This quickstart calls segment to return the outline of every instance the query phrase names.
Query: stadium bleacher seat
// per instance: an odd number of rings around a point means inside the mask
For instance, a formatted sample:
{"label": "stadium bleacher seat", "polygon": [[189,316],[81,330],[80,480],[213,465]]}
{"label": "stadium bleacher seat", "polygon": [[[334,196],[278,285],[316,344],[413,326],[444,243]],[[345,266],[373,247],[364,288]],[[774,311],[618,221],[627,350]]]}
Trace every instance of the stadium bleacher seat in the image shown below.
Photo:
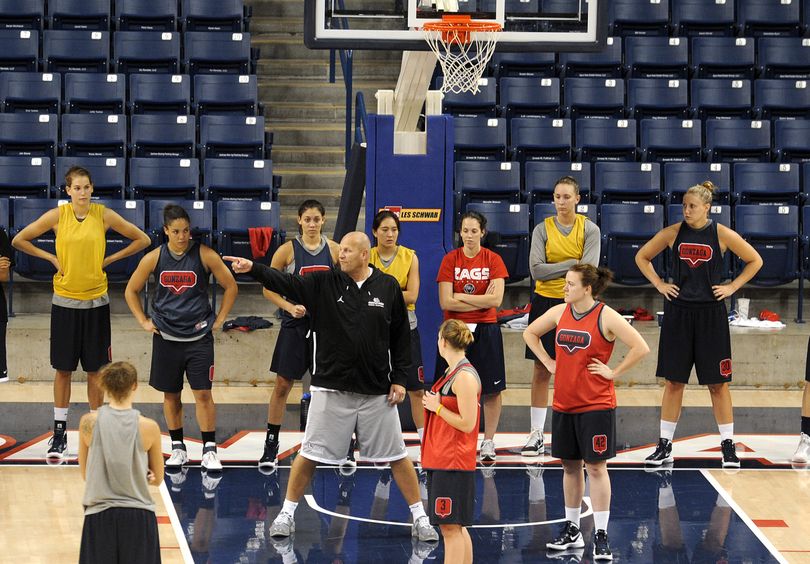
{"label": "stadium bleacher seat", "polygon": [[51,176],[51,164],[49,158],[39,157],[11,156],[1,156],[0,161],[0,197],[6,198],[10,197],[17,198],[46,198],[50,196]]}
{"label": "stadium bleacher seat", "polygon": [[[635,256],[639,249],[664,226],[664,217],[663,206],[651,204],[605,204],[600,207],[600,228],[602,240],[603,263],[614,272],[614,279],[617,283],[629,285],[647,285],[647,281],[635,264]],[[658,255],[652,262],[654,269],[659,275],[663,275],[663,255]]]}
{"label": "stadium bleacher seat", "polygon": [[268,138],[265,132],[265,118],[261,116],[213,115],[202,115],[200,119],[200,159],[217,158],[231,158],[264,159],[268,151],[264,149],[269,146]]}
{"label": "stadium bleacher seat", "polygon": [[693,116],[702,120],[713,118],[744,118],[749,119],[753,117],[752,101],[753,101],[751,80],[734,79],[692,79],[690,84],[691,92],[691,104]]}
{"label": "stadium bleacher seat", "polygon": [[801,190],[800,183],[800,165],[793,163],[733,163],[733,170],[734,186],[732,195],[735,203],[740,204],[748,204],[765,203],[787,205],[798,205]]}
{"label": "stadium bleacher seat", "polygon": [[500,79],[507,77],[554,77],[556,73],[556,54],[552,52],[540,53],[519,52],[513,53],[506,53],[496,52],[489,63],[494,75]]}
{"label": "stadium bleacher seat", "polygon": [[718,78],[753,79],[755,74],[755,40],[751,38],[739,37],[693,37],[691,41],[691,60],[693,76],[697,78]]}
{"label": "stadium bleacher seat", "polygon": [[168,114],[146,114],[131,116],[131,153],[133,157],[159,157],[192,158],[196,155],[195,137],[196,133],[196,121],[195,116],[191,116]]}
{"label": "stadium bleacher seat", "polygon": [[111,4],[110,0],[47,0],[47,27],[51,30],[58,30],[109,31],[110,27]]}
{"label": "stadium bleacher seat", "polygon": [[739,28],[740,35],[747,36],[798,36],[800,32],[800,6],[798,0],[792,1],[786,0],[776,2],[772,0],[744,0],[737,3],[736,21]]}
{"label": "stadium bleacher seat", "polygon": [[774,133],[774,142],[773,144],[775,159],[780,162],[803,162],[810,161],[810,120],[803,119],[791,120],[777,120],[773,123]]}
{"label": "stadium bleacher seat", "polygon": [[566,78],[563,84],[564,116],[576,120],[583,117],[607,117],[620,119],[625,117],[625,80],[609,78]]}
{"label": "stadium bleacher seat", "polygon": [[126,89],[126,80],[123,74],[85,73],[66,73],[64,77],[65,88],[64,109],[67,113],[94,113],[121,114],[125,113]]}
{"label": "stadium bleacher seat", "polygon": [[702,154],[702,133],[700,120],[656,119],[645,119],[640,121],[640,148],[643,161],[649,161],[666,162],[670,161],[693,162],[701,162]]}
{"label": "stadium bleacher seat", "polygon": [[[45,212],[56,207],[59,203],[57,199],[33,198],[27,199],[11,199],[12,228],[10,238],[26,226],[36,220]],[[35,280],[51,282],[56,271],[52,264],[46,260],[23,253],[16,253],[15,273],[21,276]],[[37,247],[47,252],[55,254],[55,235],[51,230],[30,241]]]}
{"label": "stadium bleacher seat", "polygon": [[612,0],[609,4],[609,34],[623,36],[638,35],[656,35],[663,36],[668,34],[669,18],[669,0],[657,0],[653,2],[641,2],[637,0]]}
{"label": "stadium bleacher seat", "polygon": [[136,158],[129,159],[130,174],[129,197],[136,199],[181,199],[194,200],[199,197],[200,167],[197,159],[185,158],[181,159],[165,158]]}
{"label": "stadium bleacher seat", "polygon": [[518,161],[522,164],[531,160],[558,160],[567,161],[571,160],[572,148],[572,138],[571,119],[541,119],[536,117],[512,118],[510,128],[511,132],[510,151],[514,160]]}
{"label": "stadium bleacher seat", "polygon": [[[115,212],[142,231],[146,230],[145,205],[144,200],[99,200],[98,203],[102,203],[111,210]],[[145,252],[141,251],[111,264],[104,269],[110,282],[124,282],[128,281]],[[114,231],[110,228],[106,233],[106,257],[121,250],[130,244],[131,240]]]}
{"label": "stadium bleacher seat", "polygon": [[50,73],[18,72],[2,72],[0,76],[0,111],[8,113],[21,112],[27,112],[51,114],[61,114],[61,75]]}
{"label": "stadium bleacher seat", "polygon": [[735,32],[735,5],[734,1],[714,2],[703,0],[676,0],[671,3],[671,23],[675,35],[680,36],[712,35],[725,36],[733,36]]}
{"label": "stadium bleacher seat", "polygon": [[[799,208],[794,206],[738,205],[734,207],[735,231],[753,246],[763,259],[763,266],[749,283],[762,286],[772,286],[784,284],[794,281],[798,277],[799,225]],[[738,260],[737,272],[742,266]]]}
{"label": "stadium bleacher seat", "polygon": [[226,31],[239,32],[248,30],[250,10],[245,10],[242,0],[219,0],[215,2],[208,0],[182,0],[180,20],[182,31]]}
{"label": "stadium bleacher seat", "polygon": [[810,91],[807,80],[761,79],[754,82],[754,110],[758,118],[763,119],[796,118],[804,118],[810,114]]}
{"label": "stadium bleacher seat", "polygon": [[[276,202],[245,200],[221,200],[216,203],[216,240],[217,250],[221,255],[240,256],[268,265],[272,256],[278,247],[284,240],[284,233],[280,231],[280,204]],[[268,227],[273,229],[270,247],[264,257],[254,258],[252,254],[249,238],[249,228]],[[244,281],[253,281],[245,275],[236,275],[237,280]]]}
{"label": "stadium bleacher seat", "polygon": [[498,112],[500,116],[510,120],[514,117],[537,116],[557,118],[560,112],[560,78],[519,77],[504,77],[498,82],[499,99]]}
{"label": "stadium bleacher seat", "polygon": [[[556,216],[557,213],[555,203],[538,203],[533,206],[532,213],[532,228],[542,221],[547,217]],[[576,205],[576,213],[585,216],[596,225],[598,222],[598,206],[594,204],[585,204],[581,203]]]}
{"label": "stadium bleacher seat", "polygon": [[86,31],[59,29],[50,29],[43,32],[43,71],[69,73],[81,72],[102,73],[108,72],[110,61],[110,44],[109,31]]}
{"label": "stadium bleacher seat", "polygon": [[457,93],[449,92],[445,93],[442,101],[443,109],[443,113],[461,117],[496,117],[496,105],[498,88],[498,84],[495,78],[491,78],[483,77],[478,80],[478,92],[474,94],[471,92],[465,92]]}
{"label": "stadium bleacher seat", "polygon": [[65,175],[71,166],[81,166],[90,172],[93,183],[93,197],[111,199],[122,199],[125,193],[126,185],[126,159],[122,158],[102,157],[56,157],[56,170],[55,185],[57,189],[57,197],[66,199],[67,195],[65,191]]}
{"label": "stadium bleacher seat", "polygon": [[757,39],[758,70],[760,78],[787,79],[805,79],[810,78],[810,38],[774,37],[766,37]]}
{"label": "stadium bleacher seat", "polygon": [[727,120],[719,119],[710,119],[705,122],[705,151],[707,160],[711,162],[742,161],[752,161],[769,162],[771,155],[771,121],[736,119]]}
{"label": "stadium bleacher seat", "polygon": [[591,163],[552,161],[533,161],[526,163],[525,172],[524,190],[527,197],[527,201],[531,206],[540,203],[553,202],[553,192],[557,181],[564,176],[570,176],[576,180],[580,190],[581,204],[588,204],[591,199]]}
{"label": "stadium bleacher seat", "polygon": [[0,0],[0,29],[4,29],[17,30],[21,29],[36,30],[42,30],[44,19],[44,13],[45,0]]}
{"label": "stadium bleacher seat", "polygon": [[61,121],[62,130],[60,147],[63,156],[81,156],[126,157],[127,149],[127,119],[125,115],[109,114],[63,114]]}
{"label": "stadium bleacher seat", "polygon": [[506,160],[507,133],[506,128],[506,120],[502,118],[484,118],[479,117],[475,118],[454,118],[455,141],[454,150],[455,160],[495,160],[502,161]]}
{"label": "stadium bleacher seat", "polygon": [[661,176],[659,163],[615,162],[595,162],[593,169],[593,199],[595,203],[659,203],[661,195]]}
{"label": "stadium bleacher seat", "polygon": [[454,164],[454,189],[456,206],[456,210],[466,210],[469,203],[521,203],[521,178],[519,162],[478,161],[459,161]]}
{"label": "stadium bleacher seat", "polygon": [[688,99],[689,94],[688,81],[679,79],[632,79],[627,80],[627,107],[628,117],[638,120],[649,118],[688,118],[690,111]]}
{"label": "stadium bleacher seat", "polygon": [[201,193],[205,199],[214,201],[229,200],[277,200],[278,195],[274,188],[273,168],[271,160],[254,159],[210,158],[203,161],[203,182]]}
{"label": "stadium bleacher seat", "polygon": [[38,69],[39,61],[39,32],[30,30],[0,29],[0,72],[10,71],[33,72]]}
{"label": "stadium bleacher seat", "polygon": [[200,200],[150,199],[146,201],[147,208],[146,231],[150,236],[155,246],[166,242],[166,236],[163,227],[163,212],[166,205],[173,204],[183,207],[189,215],[192,237],[211,247],[213,235],[213,202]]}
{"label": "stadium bleacher seat", "polygon": [[635,161],[637,150],[636,138],[637,134],[637,125],[635,120],[599,119],[579,119],[575,125],[575,143],[577,159],[583,162],[598,160]]}
{"label": "stadium bleacher seat", "polygon": [[129,89],[128,104],[131,115],[142,114],[165,113],[180,115],[188,115],[191,111],[191,81],[189,75],[149,74],[131,74],[129,78]]}
{"label": "stadium bleacher seat", "polygon": [[675,203],[680,204],[683,196],[690,187],[700,184],[705,181],[711,181],[715,187],[714,198],[717,203],[729,204],[731,187],[731,165],[727,163],[706,163],[698,162],[692,163],[665,163],[663,174],[663,197],[665,203]]}
{"label": "stadium bleacher seat", "polygon": [[177,31],[178,4],[177,0],[115,0],[114,22],[116,31]]}
{"label": "stadium bleacher seat", "polygon": [[178,74],[180,67],[180,33],[168,31],[118,31],[113,34],[113,58],[112,62],[114,72],[129,74],[134,73],[163,73]]}
{"label": "stadium bleacher seat", "polygon": [[197,115],[214,114],[236,114],[248,116],[261,115],[263,109],[258,100],[258,85],[256,75],[210,75],[200,74],[194,76],[193,92],[194,110]]}
{"label": "stadium bleacher seat", "polygon": [[58,142],[59,116],[50,114],[13,113],[15,114],[0,114],[0,156],[42,156],[50,158],[54,163]]}
{"label": "stadium bleacher seat", "polygon": [[246,75],[255,72],[255,64],[250,44],[250,33],[242,32],[217,32],[189,31],[184,33],[183,62],[185,72],[189,74],[206,73],[230,73]]}
{"label": "stadium bleacher seat", "polygon": [[671,37],[627,37],[625,41],[624,53],[626,74],[628,78],[656,78],[685,79],[689,78],[689,43],[687,38]]}
{"label": "stadium bleacher seat", "polygon": [[470,203],[464,211],[476,211],[483,214],[487,219],[487,234],[484,242],[489,249],[499,254],[503,260],[509,274],[508,283],[516,282],[528,278],[529,238],[529,209],[527,204],[501,203]]}
{"label": "stadium bleacher seat", "polygon": [[559,54],[560,77],[582,77],[621,78],[623,74],[623,66],[622,39],[618,37],[607,37],[605,46],[602,50],[594,52],[569,52]]}

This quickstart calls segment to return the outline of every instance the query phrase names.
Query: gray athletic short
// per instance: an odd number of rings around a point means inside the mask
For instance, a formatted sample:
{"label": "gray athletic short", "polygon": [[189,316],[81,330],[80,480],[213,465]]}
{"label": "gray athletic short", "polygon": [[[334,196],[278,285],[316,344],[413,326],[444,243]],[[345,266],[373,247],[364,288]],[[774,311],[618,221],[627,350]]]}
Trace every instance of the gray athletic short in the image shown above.
{"label": "gray athletic short", "polygon": [[367,395],[341,391],[313,389],[309,408],[306,428],[300,454],[313,461],[333,465],[338,465],[345,461],[352,434],[356,432],[358,449],[362,460],[377,463],[386,463],[405,458],[407,454],[396,406],[389,406],[386,395]]}

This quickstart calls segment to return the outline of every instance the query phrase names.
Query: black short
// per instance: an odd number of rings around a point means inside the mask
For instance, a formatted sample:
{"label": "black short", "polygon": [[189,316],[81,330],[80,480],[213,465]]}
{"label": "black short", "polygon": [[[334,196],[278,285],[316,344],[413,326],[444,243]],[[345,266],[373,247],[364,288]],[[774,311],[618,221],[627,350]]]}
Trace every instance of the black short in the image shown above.
{"label": "black short", "polygon": [[[481,381],[481,395],[489,395],[498,393],[506,389],[506,376],[502,335],[499,325],[495,323],[478,323],[473,333],[474,341],[467,349],[466,356],[478,373]],[[447,364],[437,351],[435,379],[441,377],[447,368]]]}
{"label": "black short", "polygon": [[154,512],[142,509],[128,508],[111,508],[101,512],[85,516],[82,534],[79,560],[79,564],[102,564],[114,562],[121,564],[156,564],[161,562],[160,549],[156,516]]}
{"label": "black short", "polygon": [[431,524],[435,526],[453,524],[465,526],[472,525],[474,518],[475,494],[475,471],[428,470],[427,474],[428,504],[428,514]]}
{"label": "black short", "polygon": [[309,336],[309,323],[302,323],[297,325],[287,326],[282,325],[277,338],[276,344],[271,362],[270,371],[290,381],[301,380],[310,368],[311,350],[311,340]]}
{"label": "black short", "polygon": [[552,415],[552,456],[558,458],[566,460],[583,460],[587,462],[593,462],[610,459],[616,456],[616,421],[614,409],[592,411],[580,413],[565,413],[553,410]]}
{"label": "black short", "polygon": [[411,351],[411,364],[408,373],[408,377],[406,385],[406,390],[410,391],[425,390],[424,381],[424,370],[421,349],[421,341],[418,329],[414,328],[410,333]]}
{"label": "black short", "polygon": [[675,382],[687,384],[694,364],[699,384],[706,385],[732,382],[731,348],[727,309],[724,302],[690,305],[676,304],[666,299],[664,306],[664,315],[660,333],[656,376]]}
{"label": "black short", "polygon": [[[552,307],[559,304],[564,303],[563,299],[546,297],[533,292],[532,296],[528,322],[530,324]],[[550,355],[552,359],[556,359],[555,340],[556,330],[548,331],[540,340],[546,352]],[[530,360],[537,361],[536,357],[529,347],[527,346],[525,350],[525,358]]]}
{"label": "black short", "polygon": [[153,335],[152,359],[150,377],[150,385],[157,390],[168,393],[178,393],[182,391],[184,373],[188,379],[191,389],[196,390],[211,390],[214,377],[214,339],[210,332],[200,339],[193,341],[184,342],[167,340],[157,335]]}
{"label": "black short", "polygon": [[84,372],[96,372],[112,360],[111,345],[110,309],[108,305],[86,309],[73,309],[52,304],[51,319],[50,357],[52,367],[56,370],[70,372],[77,370],[80,361]]}

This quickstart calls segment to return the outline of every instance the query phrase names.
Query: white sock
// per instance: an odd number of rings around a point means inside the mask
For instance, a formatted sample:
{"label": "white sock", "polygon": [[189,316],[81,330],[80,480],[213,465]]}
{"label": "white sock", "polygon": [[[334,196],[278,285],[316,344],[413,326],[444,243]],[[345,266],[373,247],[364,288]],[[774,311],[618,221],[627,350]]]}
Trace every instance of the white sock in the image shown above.
{"label": "white sock", "polygon": [[388,500],[390,496],[390,489],[391,481],[385,484],[379,481],[378,481],[375,487],[374,497],[377,498]]}
{"label": "white sock", "polygon": [[565,506],[565,516],[566,520],[572,522],[579,528],[580,522],[580,517],[581,509],[580,507],[572,508]]}
{"label": "white sock", "polygon": [[531,407],[530,409],[531,429],[533,430],[537,429],[542,431],[544,428],[547,411],[547,408],[543,407],[540,408],[536,407]]}
{"label": "white sock", "polygon": [[676,501],[674,496],[674,492],[671,486],[659,489],[658,506],[659,509],[663,509],[676,506]]}
{"label": "white sock", "polygon": [[424,428],[423,427],[421,428],[417,428],[416,431],[418,435],[420,442],[420,444],[423,443]]}
{"label": "white sock", "polygon": [[420,517],[426,516],[421,500],[409,506],[411,513],[414,524]]}
{"label": "white sock", "polygon": [[660,419],[660,437],[669,440],[670,442],[673,441],[676,428],[678,422],[671,422]]}
{"label": "white sock", "polygon": [[544,482],[542,475],[537,477],[530,477],[529,492],[529,502],[535,502],[544,501],[546,496],[545,491],[545,487]]}
{"label": "white sock", "polygon": [[69,408],[60,408],[54,407],[53,410],[54,416],[54,420],[59,421],[67,421]]}
{"label": "white sock", "polygon": [[720,435],[721,441],[729,439],[733,440],[734,432],[734,426],[733,422],[728,424],[718,424],[718,428]]}
{"label": "white sock", "polygon": [[286,513],[291,516],[293,516],[298,506],[298,502],[295,502],[285,499],[282,507],[280,513]]}
{"label": "white sock", "polygon": [[607,531],[608,524],[610,513],[609,509],[608,511],[594,511],[593,515],[594,521],[594,525],[596,530],[600,530]]}

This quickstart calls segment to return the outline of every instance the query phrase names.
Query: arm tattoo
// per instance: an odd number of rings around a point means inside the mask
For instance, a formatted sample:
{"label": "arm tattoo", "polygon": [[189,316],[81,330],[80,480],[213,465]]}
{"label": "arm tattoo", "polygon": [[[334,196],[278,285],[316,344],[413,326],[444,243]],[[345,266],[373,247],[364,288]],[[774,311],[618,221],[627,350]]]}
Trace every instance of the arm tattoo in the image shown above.
{"label": "arm tattoo", "polygon": [[95,419],[90,417],[83,417],[81,421],[80,430],[81,434],[86,436],[88,439],[92,439],[93,428],[94,430]]}

